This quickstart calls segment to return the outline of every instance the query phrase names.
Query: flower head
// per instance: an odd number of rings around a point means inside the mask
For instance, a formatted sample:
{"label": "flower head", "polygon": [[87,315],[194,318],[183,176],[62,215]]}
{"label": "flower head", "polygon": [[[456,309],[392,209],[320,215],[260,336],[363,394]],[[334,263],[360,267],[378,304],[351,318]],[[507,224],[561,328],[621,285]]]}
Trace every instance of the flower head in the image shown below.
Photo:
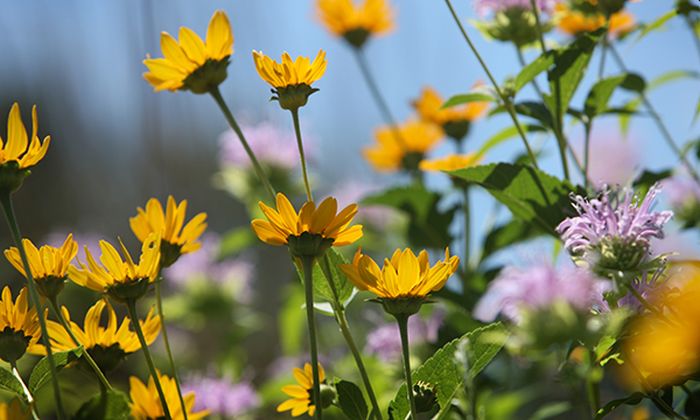
{"label": "flower head", "polygon": [[272,99],[278,101],[283,109],[296,109],[306,104],[309,96],[317,91],[311,85],[322,77],[327,67],[326,52],[320,49],[312,63],[308,57],[300,56],[293,60],[287,52],[283,53],[281,64],[259,51],[253,51],[253,57],[256,69],[260,77],[272,86],[274,95]]}
{"label": "flower head", "polygon": [[10,110],[7,123],[7,136],[4,141],[0,137],[0,191],[7,192],[13,192],[19,188],[23,180],[29,173],[28,169],[39,163],[45,156],[49,146],[51,138],[47,135],[41,142],[38,136],[38,122],[36,106],[32,107],[32,132],[30,138],[21,117],[19,104],[15,101]]}
{"label": "flower head", "polygon": [[0,297],[0,359],[12,364],[27,352],[36,355],[46,355],[45,347],[39,343],[41,331],[36,309],[28,307],[28,293],[26,287],[22,289],[14,302],[9,286],[5,286]]}
{"label": "flower head", "polygon": [[167,267],[173,264],[181,255],[193,252],[199,249],[201,245],[198,239],[207,227],[206,221],[207,213],[200,213],[196,215],[185,225],[185,219],[187,207],[187,199],[178,204],[173,197],[169,195],[165,212],[158,199],[152,198],[147,202],[145,210],[139,206],[137,210],[138,214],[130,219],[130,227],[138,239],[143,242],[148,238],[150,234],[155,233],[161,236],[161,265]]}
{"label": "flower head", "polygon": [[[558,28],[563,32],[570,35],[577,35],[582,33],[595,31],[603,27],[606,23],[605,15],[595,10],[591,11],[587,10],[580,10],[567,6],[565,3],[561,2],[555,5],[555,21]],[[609,20],[608,29],[608,33],[613,36],[620,36],[627,33],[633,29],[635,22],[634,16],[623,10],[611,15]]]}
{"label": "flower head", "polygon": [[298,214],[284,194],[278,193],[276,199],[277,211],[261,202],[259,205],[267,220],[259,219],[252,220],[252,227],[256,234],[262,241],[271,245],[289,245],[292,253],[298,256],[310,255],[317,256],[330,246],[342,246],[351,244],[362,237],[362,225],[349,226],[358,209],[357,204],[352,204],[337,213],[338,204],[335,198],[327,197],[317,208],[313,201],[305,203]]}
{"label": "flower head", "polygon": [[396,171],[402,169],[415,170],[425,154],[440,142],[442,135],[441,130],[433,125],[419,121],[409,121],[397,127],[382,127],[375,132],[376,144],[364,149],[363,153],[366,159],[379,171]]}
{"label": "flower head", "polygon": [[317,0],[317,8],[319,18],[329,31],[335,35],[342,37],[354,47],[361,48],[370,36],[383,34],[391,30],[394,26],[392,10],[387,0],[363,0],[361,4],[357,4],[352,0]]}
{"label": "flower head", "polygon": [[19,399],[15,398],[8,403],[4,402],[0,403],[0,420],[29,420],[31,417],[29,412],[22,404]]}
{"label": "flower head", "polygon": [[[425,87],[422,91],[420,97],[413,102],[413,106],[422,120],[440,126],[448,136],[456,140],[460,140],[468,134],[471,122],[483,116],[489,106],[488,101],[470,102],[461,105],[443,108],[444,100],[437,91],[430,87]],[[482,85],[477,82],[476,87]]]}
{"label": "flower head", "polygon": [[205,93],[216,87],[226,79],[229,58],[233,52],[233,44],[234,40],[229,20],[225,12],[217,10],[210,20],[205,41],[189,28],[181,27],[179,31],[179,42],[166,32],[161,32],[161,47],[164,57],[154,59],[149,57],[143,61],[149,71],[142,76],[153,86],[155,91],[168,90],[172,91],[183,90],[190,90],[195,93]]}
{"label": "flower head", "polygon": [[188,380],[182,386],[183,392],[193,392],[198,398],[194,407],[195,410],[206,410],[213,415],[218,414],[224,417],[228,417],[235,418],[244,415],[259,406],[261,402],[260,398],[251,384],[247,382],[231,383],[231,381],[225,378],[207,377],[201,377]]}
{"label": "flower head", "polygon": [[629,189],[623,189],[621,200],[610,189],[605,189],[598,198],[590,200],[581,196],[574,197],[574,206],[579,215],[565,219],[556,229],[561,236],[567,249],[574,257],[581,258],[599,269],[627,271],[636,269],[643,262],[647,260],[650,247],[650,240],[664,237],[663,227],[673,215],[672,211],[652,212],[654,200],[661,188],[655,184],[640,203]]}
{"label": "flower head", "polygon": [[430,171],[447,172],[454,171],[477,165],[482,157],[474,153],[469,154],[451,154],[440,158],[432,159],[425,159],[420,162],[419,167],[422,171]]}
{"label": "flower head", "polygon": [[[286,385],[281,390],[291,398],[278,405],[277,411],[282,412],[291,410],[291,415],[295,418],[306,413],[313,418],[316,409],[316,405],[312,399],[313,378],[312,367],[310,363],[305,363],[304,369],[294,368],[293,373],[298,385]],[[322,384],[325,380],[325,372],[321,364],[318,365],[319,373],[319,379]]]}
{"label": "flower head", "polygon": [[[163,407],[159,397],[153,377],[149,377],[148,386],[133,376],[128,379],[130,384],[131,416],[136,420],[146,420],[164,418],[164,413]],[[186,417],[182,411],[177,386],[175,380],[158,372],[158,376],[165,398],[167,406],[173,420],[181,420]],[[195,398],[195,394],[191,392],[183,396],[187,413],[187,418],[197,420],[205,417],[209,414],[207,410],[194,412]]]}
{"label": "flower head", "polygon": [[[104,371],[111,371],[129,354],[142,349],[137,334],[130,329],[131,320],[126,316],[119,325],[116,313],[112,307],[105,299],[101,299],[90,308],[86,313],[82,328],[76,323],[71,321],[68,309],[64,306],[62,312],[73,333],[84,348],[93,357],[100,368]],[[59,351],[66,351],[78,347],[60,323],[48,320],[47,327],[51,340],[52,348]],[[156,340],[161,328],[160,317],[151,309],[144,320],[139,320],[147,345],[151,344]],[[101,320],[105,309],[107,309],[107,327],[102,326]]]}
{"label": "flower head", "polygon": [[148,290],[148,286],[156,280],[160,267],[161,248],[160,244],[161,240],[160,234],[152,233],[142,242],[141,254],[138,264],[135,263],[125,246],[120,240],[122,255],[109,243],[104,240],[100,241],[100,248],[102,253],[99,265],[87,248],[85,250],[88,262],[87,267],[80,262],[78,267],[72,265],[69,269],[69,278],[74,282],[79,285],[101,293],[107,293],[112,297],[121,301],[140,298]]}
{"label": "flower head", "polygon": [[445,259],[430,266],[427,252],[423,249],[417,257],[409,247],[403,250],[397,249],[390,259],[385,259],[381,270],[373,259],[357,251],[351,264],[340,265],[341,269],[358,289],[372,292],[379,298],[388,312],[395,316],[397,310],[404,314],[410,315],[416,312],[429,294],[442,288],[449,278],[458,269],[459,261],[458,256],[450,256],[449,249],[445,249]]}
{"label": "flower head", "polygon": [[[70,264],[77,254],[78,250],[78,243],[73,239],[72,234],[69,234],[61,246],[57,248],[48,245],[44,245],[39,249],[28,239],[23,239],[22,243],[26,252],[32,276],[38,287],[38,291],[44,296],[49,298],[54,297],[62,290],[65,282]],[[23,276],[27,277],[20,255],[19,250],[15,247],[11,247],[3,252],[9,261]]]}

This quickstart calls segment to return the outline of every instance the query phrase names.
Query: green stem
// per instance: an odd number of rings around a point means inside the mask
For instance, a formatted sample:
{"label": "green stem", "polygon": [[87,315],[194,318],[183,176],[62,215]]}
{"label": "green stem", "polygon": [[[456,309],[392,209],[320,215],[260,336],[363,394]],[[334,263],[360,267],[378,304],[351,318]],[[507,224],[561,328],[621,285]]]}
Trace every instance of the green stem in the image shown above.
{"label": "green stem", "polygon": [[[75,345],[80,346],[82,345],[76,337],[67,321],[60,310],[56,297],[51,297],[49,302],[60,323],[68,334]],[[101,370],[87,350],[88,349],[83,349],[83,353],[82,355],[93,370],[98,379],[104,388],[108,390],[113,390],[111,385]]]}
{"label": "green stem", "polygon": [[547,50],[542,29],[540,18],[539,9],[536,3],[536,0],[530,0],[530,2],[535,19],[536,23],[536,28],[539,42],[542,53],[545,53]]}
{"label": "green stem", "polygon": [[[700,183],[700,176],[679,147],[674,140],[665,124],[649,100],[644,92],[640,92],[640,97],[643,103],[652,117],[667,144],[679,158],[696,182]],[[609,49],[613,57],[622,71],[626,73],[629,72],[621,56],[613,44],[609,44]]]}
{"label": "green stem", "polygon": [[413,386],[411,374],[409,344],[407,324],[409,316],[398,316],[395,316],[398,324],[401,338],[403,358],[407,392],[410,406],[411,418],[414,420],[418,420],[416,406],[413,391]]}
{"label": "green stem", "polygon": [[131,323],[137,335],[143,352],[152,378],[153,378],[162,406],[165,418],[168,420],[172,419],[167,403],[154,362],[151,356],[149,348],[142,331],[136,309],[136,303],[134,299],[126,301]]}
{"label": "green stem", "polygon": [[160,276],[155,285],[156,304],[158,313],[160,317],[161,328],[161,332],[165,349],[167,354],[171,372],[172,372],[175,382],[182,411],[185,420],[188,419],[186,406],[181,388],[179,376],[174,360],[169,342],[164,314],[162,307],[161,287],[161,283],[164,277]]}
{"label": "green stem", "polygon": [[12,373],[21,385],[31,411],[32,416],[34,420],[39,420],[38,414],[36,411],[35,402],[34,398],[21,376],[18,370],[15,362],[11,363]]}
{"label": "green stem", "polygon": [[587,190],[589,186],[589,172],[590,150],[590,140],[592,128],[592,122],[584,124],[585,137],[584,138],[584,164],[583,162],[584,185]]}
{"label": "green stem", "polygon": [[449,10],[463,37],[480,64],[482,68],[491,82],[497,94],[502,101],[506,110],[511,118],[522,140],[527,151],[533,166],[537,169],[539,169],[535,155],[530,146],[526,136],[519,122],[510,98],[503,93],[488,67],[472,42],[455,11],[450,0],[444,0]]}
{"label": "green stem", "polygon": [[314,257],[301,257],[304,275],[305,297],[308,329],[309,331],[309,338],[310,350],[313,378],[313,385],[312,394],[315,407],[315,419],[322,419],[322,407],[320,395],[320,379],[318,365],[317,343],[315,319],[314,313],[313,292],[312,273]]}
{"label": "green stem", "polygon": [[[586,382],[586,386],[588,401],[591,409],[592,419],[596,414],[600,406],[600,396],[599,383],[591,379],[589,373],[589,378],[587,378]],[[589,351],[589,356],[591,368],[594,366],[596,359],[595,353],[593,351]]]}
{"label": "green stem", "polygon": [[52,378],[52,383],[58,418],[62,420],[66,417],[64,408],[60,393],[60,390],[55,362],[53,355],[44,313],[44,308],[39,296],[24,246],[21,240],[21,234],[14,210],[10,194],[9,192],[0,196],[3,208],[10,231],[16,246],[18,248],[24,269],[26,274],[30,300],[31,305],[36,308],[39,322],[42,334],[41,337],[42,344],[45,346]]}
{"label": "green stem", "polygon": [[[516,45],[515,44],[516,50],[516,52],[519,63],[523,69],[527,64],[527,63],[520,47]],[[543,92],[540,87],[536,79],[534,77],[531,82],[532,85],[537,94],[541,99],[544,97]]]}
{"label": "green stem", "polygon": [[470,260],[471,238],[470,208],[470,195],[469,186],[465,186],[463,192],[463,203],[464,225],[464,243],[465,247],[464,262],[464,269],[467,274],[470,270]]}
{"label": "green stem", "polygon": [[308,177],[307,168],[301,133],[298,112],[298,108],[290,110],[292,117],[295,131],[302,169],[303,179],[308,202],[313,201],[310,185]]}
{"label": "green stem", "polygon": [[608,31],[609,19],[605,26],[605,33],[601,37],[601,55],[599,67],[598,72],[598,78],[599,80],[603,78],[605,69],[607,51],[608,43]]}
{"label": "green stem", "polygon": [[247,141],[242,131],[236,121],[233,115],[222,96],[218,87],[211,88],[210,93],[220,108],[230,126],[237,135],[240,141],[253,165],[255,171],[258,177],[274,201],[275,198],[275,191],[270,183],[266,174]]}

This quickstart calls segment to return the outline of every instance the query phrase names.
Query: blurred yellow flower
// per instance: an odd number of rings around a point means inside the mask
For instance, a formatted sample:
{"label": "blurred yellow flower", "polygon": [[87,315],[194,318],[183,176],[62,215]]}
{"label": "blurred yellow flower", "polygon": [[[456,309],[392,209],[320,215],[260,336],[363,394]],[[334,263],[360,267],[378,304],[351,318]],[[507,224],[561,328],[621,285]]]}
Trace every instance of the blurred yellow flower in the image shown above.
{"label": "blurred yellow flower", "polygon": [[[482,117],[489,107],[489,102],[485,101],[474,102],[470,102],[460,105],[446,108],[442,108],[445,101],[436,90],[430,87],[425,87],[422,91],[420,97],[413,102],[413,106],[421,119],[428,122],[444,127],[444,125],[449,123],[472,122]],[[476,88],[484,84],[478,83],[473,86]]]}
{"label": "blurred yellow flower", "polygon": [[445,259],[430,267],[427,251],[422,250],[417,257],[409,247],[403,250],[397,249],[390,259],[385,259],[381,270],[374,260],[358,251],[355,255],[351,264],[340,265],[341,269],[358,289],[370,291],[382,299],[392,300],[396,299],[413,298],[423,299],[431,292],[440,290],[449,278],[458,268],[459,260],[458,256],[450,256],[449,249],[445,249]]}
{"label": "blurred yellow flower", "polygon": [[317,13],[319,18],[329,31],[335,35],[344,37],[352,45],[359,48],[365,43],[369,36],[383,34],[394,28],[393,12],[387,0],[364,0],[358,5],[352,0],[317,0]]}
{"label": "blurred yellow flower", "polygon": [[47,135],[41,142],[37,134],[38,130],[38,120],[36,106],[32,106],[32,132],[30,138],[21,117],[19,104],[16,101],[12,106],[8,116],[7,129],[7,136],[5,140],[0,137],[0,165],[5,165],[12,162],[16,162],[18,166],[17,169],[26,169],[35,165],[44,158],[49,147],[51,138]]}
{"label": "blurred yellow flower", "polygon": [[[57,295],[63,287],[71,262],[77,254],[78,250],[78,244],[73,238],[72,234],[69,234],[61,247],[57,248],[48,245],[44,245],[37,249],[35,245],[28,239],[23,239],[22,242],[26,252],[32,276],[36,282],[38,287],[38,291],[44,296],[50,298]],[[20,255],[19,250],[15,247],[11,247],[3,252],[7,259],[23,276],[27,277]]]}
{"label": "blurred yellow flower", "polygon": [[440,142],[442,138],[441,130],[433,125],[421,121],[411,120],[397,127],[382,127],[375,132],[376,144],[363,150],[364,157],[379,171],[396,171],[402,169],[417,169],[419,162],[423,159],[424,155]]}
{"label": "blurred yellow flower", "polygon": [[427,159],[421,161],[418,168],[424,171],[453,171],[477,165],[480,161],[481,157],[475,153],[471,153],[469,154],[452,154],[439,158],[427,160]]}
{"label": "blurred yellow flower", "polygon": [[22,404],[17,398],[13,398],[9,403],[4,402],[0,403],[0,420],[28,420],[31,418],[30,413]]}
{"label": "blurred yellow flower", "polygon": [[[131,320],[125,316],[121,324],[118,324],[117,316],[113,308],[105,299],[101,299],[88,310],[84,319],[83,328],[71,320],[68,309],[64,306],[62,312],[73,333],[84,348],[95,360],[100,368],[105,371],[111,371],[128,354],[133,353],[141,349],[137,334],[130,330]],[[47,327],[51,340],[52,348],[58,351],[66,351],[77,347],[72,339],[60,323],[48,320]],[[156,340],[161,328],[160,317],[151,309],[143,321],[139,320],[146,342],[149,346]],[[101,321],[105,307],[107,311],[107,327],[102,327]]]}
{"label": "blurred yellow flower", "polygon": [[38,343],[41,335],[41,331],[36,309],[28,307],[27,289],[23,287],[14,302],[9,286],[5,286],[0,297],[0,359],[12,364],[27,352],[34,355],[46,355],[46,350],[43,345]]}
{"label": "blurred yellow flower", "polygon": [[[605,25],[606,20],[604,15],[598,13],[588,14],[578,10],[573,10],[563,3],[557,3],[555,6],[555,21],[558,28],[562,31],[570,35],[577,35],[584,32],[591,32],[601,28]],[[611,15],[609,25],[608,32],[613,36],[618,36],[626,33],[633,29],[635,24],[635,20],[633,15],[623,10]]]}
{"label": "blurred yellow flower", "polygon": [[[316,407],[312,401],[313,376],[311,364],[306,363],[303,370],[299,368],[294,368],[293,373],[298,385],[286,385],[281,390],[291,398],[278,405],[277,411],[282,412],[291,410],[291,416],[297,417],[307,413],[310,417],[314,416]],[[325,371],[319,362],[318,366],[319,374],[319,379],[322,384],[325,380]]]}
{"label": "blurred yellow flower", "polygon": [[225,12],[219,10],[214,13],[209,23],[205,42],[195,32],[186,27],[181,27],[179,31],[179,42],[167,32],[161,32],[161,48],[164,58],[146,58],[143,62],[150,71],[142,75],[153,87],[155,91],[168,90],[172,91],[189,89],[196,93],[204,93],[217,86],[226,78],[226,68],[228,64],[228,59],[233,52],[233,44],[234,40],[229,20]]}
{"label": "blurred yellow flower", "polygon": [[196,215],[185,225],[185,219],[187,207],[187,199],[178,204],[173,197],[169,195],[165,212],[160,202],[153,197],[146,203],[145,210],[139,206],[137,210],[138,214],[129,220],[132,231],[141,242],[145,241],[152,232],[161,235],[161,263],[165,268],[173,264],[180,255],[196,251],[200,248],[201,244],[198,240],[206,228],[206,213],[200,213]]}
{"label": "blurred yellow flower", "polygon": [[[162,404],[157,391],[153,377],[149,377],[147,386],[136,377],[133,376],[129,378],[130,387],[131,413],[132,418],[136,420],[147,420],[164,418],[164,412]],[[167,406],[173,420],[183,420],[185,417],[181,407],[176,383],[174,379],[162,374],[158,373],[158,377],[164,393]],[[208,410],[194,412],[195,398],[194,391],[183,395],[187,412],[187,418],[193,420],[197,420],[205,417],[209,414]]]}
{"label": "blurred yellow flower", "polygon": [[69,278],[74,282],[79,285],[101,293],[108,293],[113,297],[119,300],[135,299],[142,296],[147,290],[149,284],[154,282],[159,272],[160,250],[161,238],[159,234],[151,233],[142,244],[141,253],[138,264],[135,263],[123,243],[119,239],[122,255],[107,241],[101,240],[99,245],[102,253],[99,265],[86,246],[85,249],[88,267],[79,262],[79,267],[73,266],[69,267]]}
{"label": "blurred yellow flower", "polygon": [[311,247],[311,254],[315,254],[319,247],[324,249],[330,246],[343,246],[353,243],[362,237],[362,225],[349,226],[359,207],[355,204],[349,205],[338,213],[338,204],[336,198],[328,197],[317,207],[314,202],[306,202],[298,214],[284,193],[278,193],[276,197],[276,210],[259,201],[259,205],[267,220],[259,219],[252,220],[252,228],[261,241],[271,245],[289,245],[293,253],[301,255],[306,254],[297,252],[307,243],[314,243],[306,246]]}

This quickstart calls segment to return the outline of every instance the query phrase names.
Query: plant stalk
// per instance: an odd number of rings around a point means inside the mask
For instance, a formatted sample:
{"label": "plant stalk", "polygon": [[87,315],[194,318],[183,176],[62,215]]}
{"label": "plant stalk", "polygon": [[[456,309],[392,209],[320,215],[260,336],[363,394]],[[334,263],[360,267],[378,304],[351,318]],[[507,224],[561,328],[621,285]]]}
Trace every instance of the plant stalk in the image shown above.
{"label": "plant stalk", "polygon": [[304,151],[303,144],[300,127],[298,112],[298,108],[290,110],[292,117],[295,131],[302,169],[303,179],[308,202],[313,201],[307,170],[306,160]]}
{"label": "plant stalk", "polygon": [[309,340],[313,380],[313,401],[315,405],[315,409],[314,418],[318,420],[322,419],[322,407],[320,395],[320,378],[319,374],[316,329],[314,311],[312,273],[314,257],[301,257],[304,275],[305,297],[308,329],[309,331]]}
{"label": "plant stalk", "polygon": [[411,374],[409,342],[407,328],[408,316],[396,316],[396,318],[399,328],[401,338],[406,386],[410,406],[411,418],[414,420],[418,419],[414,395],[413,394],[413,386]]}

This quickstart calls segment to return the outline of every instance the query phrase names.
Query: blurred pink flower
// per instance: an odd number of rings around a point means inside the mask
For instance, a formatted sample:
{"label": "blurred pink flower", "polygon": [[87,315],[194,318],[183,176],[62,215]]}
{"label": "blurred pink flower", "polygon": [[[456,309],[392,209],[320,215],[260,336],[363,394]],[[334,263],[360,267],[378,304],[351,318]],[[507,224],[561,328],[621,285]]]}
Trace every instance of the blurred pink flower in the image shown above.
{"label": "blurred pink flower", "polygon": [[[385,362],[391,362],[400,359],[402,350],[400,336],[398,327],[395,321],[380,325],[370,332],[367,337],[365,349],[367,353],[375,355],[381,360]],[[417,346],[426,343],[432,343],[437,341],[439,329],[445,314],[441,311],[435,311],[428,319],[424,319],[417,315],[409,318],[408,325],[408,335],[411,346]]]}
{"label": "blurred pink flower", "polygon": [[246,381],[235,383],[226,378],[208,377],[193,377],[187,379],[182,385],[182,389],[183,393],[194,392],[196,397],[194,411],[209,410],[209,414],[235,418],[247,413],[260,406],[261,400],[252,385]]}
{"label": "blurred pink flower", "polygon": [[[514,8],[531,9],[531,5],[530,0],[475,0],[474,5],[476,10],[479,15],[484,16],[490,12],[494,13],[502,11],[507,9]],[[549,13],[553,8],[555,1],[553,0],[537,0],[537,4],[541,12]]]}
{"label": "blurred pink flower", "polygon": [[[588,176],[595,188],[599,189],[606,185],[617,185],[624,186],[633,180],[637,173],[640,163],[639,145],[632,140],[607,134],[599,135],[593,134],[590,139],[589,162]],[[583,165],[584,146],[580,145],[576,154],[580,161]]]}
{"label": "blurred pink flower", "polygon": [[668,199],[671,206],[675,211],[681,210],[688,206],[700,206],[700,184],[690,177],[681,175],[674,175],[674,176],[663,181],[662,182],[664,194]]}
{"label": "blurred pink flower", "polygon": [[[242,124],[241,129],[257,158],[264,163],[288,170],[296,168],[299,164],[299,157],[297,147],[296,138],[292,129],[283,129],[268,121],[264,121],[254,125]],[[230,129],[220,135],[219,140],[221,149],[220,154],[220,162],[222,166],[235,166],[247,168],[251,166],[250,159],[243,148],[237,135]],[[305,151],[307,155],[314,141],[306,135],[304,139]]]}

